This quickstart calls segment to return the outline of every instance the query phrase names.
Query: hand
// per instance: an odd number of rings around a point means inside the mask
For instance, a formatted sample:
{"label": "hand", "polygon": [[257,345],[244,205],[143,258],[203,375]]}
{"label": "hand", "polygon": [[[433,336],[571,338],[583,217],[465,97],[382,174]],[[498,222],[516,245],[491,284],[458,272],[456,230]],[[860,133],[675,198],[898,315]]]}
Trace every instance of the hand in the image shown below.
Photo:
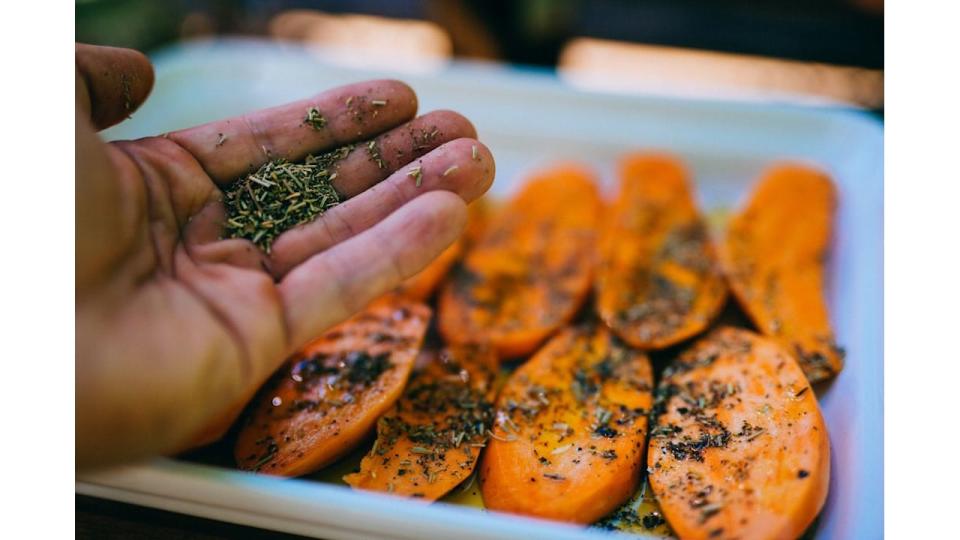
{"label": "hand", "polygon": [[[494,160],[467,120],[452,111],[438,111],[416,118],[417,100],[411,88],[397,81],[369,81],[334,89],[302,101],[155,137],[105,144],[94,132],[123,120],[145,100],[154,81],[147,58],[132,50],[76,45],[76,461],[78,469],[179,450],[250,397],[264,380],[296,349],[420,270],[459,236],[465,221],[465,204],[486,192],[494,176]],[[377,137],[383,167],[360,145],[340,163],[333,186],[347,200],[312,222],[277,237],[269,257],[244,239],[220,239],[225,214],[220,188],[272,158],[302,159],[305,155]],[[328,123],[318,131],[302,122],[309,107],[317,107]],[[423,168],[421,185],[407,174],[414,159]]]}

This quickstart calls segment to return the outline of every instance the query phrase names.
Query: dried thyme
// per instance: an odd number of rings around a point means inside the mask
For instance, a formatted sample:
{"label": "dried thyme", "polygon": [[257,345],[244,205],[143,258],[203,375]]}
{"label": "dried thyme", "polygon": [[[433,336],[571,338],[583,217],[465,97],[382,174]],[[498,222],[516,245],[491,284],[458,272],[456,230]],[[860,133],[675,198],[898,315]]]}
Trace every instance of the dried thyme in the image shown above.
{"label": "dried thyme", "polygon": [[306,115],[304,119],[304,124],[308,125],[316,131],[320,131],[326,126],[327,122],[326,118],[321,114],[318,108],[314,107],[310,107],[307,111]]}
{"label": "dried thyme", "polygon": [[352,146],[346,146],[318,156],[308,155],[302,163],[292,163],[282,159],[273,160],[263,165],[256,171],[238,180],[225,190],[224,199],[227,215],[224,238],[246,238],[269,254],[274,240],[282,233],[294,227],[311,221],[341,201],[331,182],[335,177],[334,166],[352,151]]}
{"label": "dried thyme", "polygon": [[367,143],[367,150],[371,160],[373,162],[377,165],[378,168],[382,170],[387,168],[386,164],[381,155],[379,146],[375,140],[372,140]]}
{"label": "dried thyme", "polygon": [[415,187],[421,187],[423,177],[422,172],[422,166],[418,165],[408,170],[407,176],[411,177],[415,179]]}

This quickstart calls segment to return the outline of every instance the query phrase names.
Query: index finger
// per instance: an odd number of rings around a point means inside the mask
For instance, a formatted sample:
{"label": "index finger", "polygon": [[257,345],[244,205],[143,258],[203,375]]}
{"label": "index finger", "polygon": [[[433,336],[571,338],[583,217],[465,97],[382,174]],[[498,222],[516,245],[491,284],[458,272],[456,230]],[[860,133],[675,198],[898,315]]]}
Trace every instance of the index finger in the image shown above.
{"label": "index finger", "polygon": [[[227,183],[272,159],[300,160],[308,154],[330,149],[366,139],[410,120],[415,116],[417,108],[417,96],[407,84],[394,80],[376,80],[357,83],[329,90],[314,97],[228,119],[213,122],[167,134],[168,138],[179,144],[195,157],[210,177],[217,183]],[[307,121],[308,112],[316,108],[312,122]]]}

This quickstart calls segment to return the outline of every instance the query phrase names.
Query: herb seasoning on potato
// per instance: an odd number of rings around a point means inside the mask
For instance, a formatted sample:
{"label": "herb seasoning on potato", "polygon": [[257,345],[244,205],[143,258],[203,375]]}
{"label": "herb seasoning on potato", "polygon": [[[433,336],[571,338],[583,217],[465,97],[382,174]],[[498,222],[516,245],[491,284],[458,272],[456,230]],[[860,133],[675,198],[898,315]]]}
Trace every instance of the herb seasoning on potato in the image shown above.
{"label": "herb seasoning on potato", "polygon": [[608,216],[601,243],[597,277],[596,307],[601,318],[623,339],[632,345],[644,349],[660,349],[677,343],[705,330],[722,309],[727,297],[727,289],[703,220],[696,207],[685,170],[675,158],[655,154],[634,154],[625,159],[621,168],[621,191]]}
{"label": "herb seasoning on potato", "polygon": [[593,176],[588,171],[572,165],[562,165],[541,172],[526,182],[519,193],[498,213],[480,239],[466,255],[462,264],[455,268],[441,295],[438,308],[439,328],[445,340],[451,343],[486,342],[495,347],[501,357],[514,357],[530,353],[547,337],[571,319],[590,291],[593,274],[594,249],[601,204]]}
{"label": "herb seasoning on potato", "polygon": [[488,509],[582,524],[592,523],[614,510],[635,493],[640,478],[647,432],[647,416],[652,403],[652,375],[650,363],[644,354],[628,347],[601,325],[563,329],[508,379],[497,400],[496,424],[481,464],[480,475],[483,500]]}
{"label": "herb seasoning on potato", "polygon": [[387,411],[401,395],[426,332],[431,310],[425,305],[393,296],[387,296],[309,344],[276,373],[258,394],[236,442],[235,457],[240,468],[283,476],[297,476],[309,473],[331,463],[351,450],[369,434],[380,415]]}
{"label": "herb seasoning on potato", "polygon": [[379,419],[377,441],[361,463],[360,471],[346,476],[344,480],[355,488],[387,492],[429,501],[437,500],[471,475],[481,452],[487,441],[493,418],[494,384],[498,366],[496,356],[491,349],[480,346],[461,346],[430,353],[431,359],[423,371],[412,376],[404,395],[389,412]]}
{"label": "herb seasoning on potato", "polygon": [[770,170],[761,180],[746,207],[732,219],[728,227],[722,253],[731,288],[746,313],[763,333],[779,340],[795,355],[809,380],[815,382],[833,377],[842,370],[844,353],[836,343],[830,322],[825,295],[825,263],[829,253],[836,194],[832,181],[819,171],[801,165],[782,165]]}
{"label": "herb seasoning on potato", "polygon": [[656,423],[651,429],[648,456],[649,480],[672,530],[682,539],[774,539],[799,537],[815,519],[825,500],[829,483],[830,451],[827,431],[815,395],[796,360],[777,342],[746,330],[729,327],[715,330],[686,350],[664,373],[653,414]]}

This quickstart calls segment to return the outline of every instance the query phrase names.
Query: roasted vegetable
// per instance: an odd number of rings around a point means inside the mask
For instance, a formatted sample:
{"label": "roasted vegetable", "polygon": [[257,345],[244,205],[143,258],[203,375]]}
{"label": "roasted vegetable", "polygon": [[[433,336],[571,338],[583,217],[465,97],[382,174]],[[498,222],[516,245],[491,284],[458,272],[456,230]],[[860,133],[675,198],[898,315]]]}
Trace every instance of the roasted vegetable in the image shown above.
{"label": "roasted vegetable", "polygon": [[762,332],[783,342],[796,357],[809,380],[814,382],[832,377],[842,369],[844,353],[836,343],[829,319],[824,290],[824,265],[829,253],[836,196],[835,189],[830,179],[818,171],[799,165],[781,165],[769,171],[756,187],[748,204],[729,224],[721,254],[732,291],[748,315]]}
{"label": "roasted vegetable", "polygon": [[431,311],[424,305],[388,295],[311,343],[279,370],[254,398],[246,423],[239,433],[234,456],[240,468],[283,476],[299,476],[319,469],[350,451],[370,433],[378,417],[390,408],[401,395],[424,337]]}
{"label": "roasted vegetable", "polygon": [[828,435],[815,395],[796,360],[777,342],[742,329],[722,328],[708,334],[680,356],[666,371],[657,392],[656,422],[651,431],[648,456],[649,480],[671,529],[682,539],[795,539],[814,521],[826,498],[830,473]]}
{"label": "roasted vegetable", "polygon": [[413,375],[403,396],[387,414],[381,417],[377,425],[377,439],[372,449],[363,460],[359,472],[345,476],[344,480],[354,488],[380,491],[432,501],[437,500],[471,475],[482,448],[486,443],[493,418],[494,383],[498,367],[496,355],[488,347],[467,345],[433,353],[432,358],[423,371]]}
{"label": "roasted vegetable", "polygon": [[648,411],[652,402],[651,390],[652,378],[650,363],[644,354],[628,348],[600,324],[587,327],[565,329],[553,338],[525,364],[512,374],[498,397],[495,428],[481,462],[480,475],[483,499],[488,509],[584,524],[594,522],[618,507],[636,491],[643,463]]}
{"label": "roasted vegetable", "polygon": [[608,216],[603,231],[597,275],[596,307],[601,319],[623,339],[635,347],[646,349],[657,349],[672,345],[703,331],[722,309],[727,295],[727,289],[704,221],[697,210],[685,170],[677,160],[668,156],[649,154],[633,154],[622,163],[620,194]]}
{"label": "roasted vegetable", "polygon": [[439,306],[439,330],[449,343],[485,342],[491,344],[502,357],[514,357],[532,352],[546,337],[570,320],[589,292],[593,273],[593,257],[600,203],[593,177],[585,171],[570,164],[544,171],[530,179],[504,209],[499,212],[479,241],[468,253],[443,290]]}

